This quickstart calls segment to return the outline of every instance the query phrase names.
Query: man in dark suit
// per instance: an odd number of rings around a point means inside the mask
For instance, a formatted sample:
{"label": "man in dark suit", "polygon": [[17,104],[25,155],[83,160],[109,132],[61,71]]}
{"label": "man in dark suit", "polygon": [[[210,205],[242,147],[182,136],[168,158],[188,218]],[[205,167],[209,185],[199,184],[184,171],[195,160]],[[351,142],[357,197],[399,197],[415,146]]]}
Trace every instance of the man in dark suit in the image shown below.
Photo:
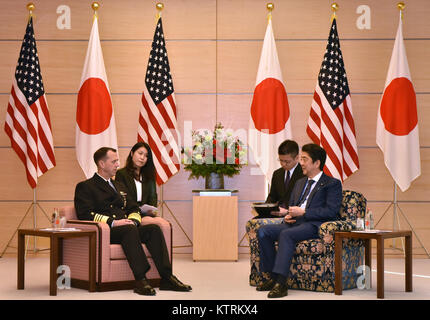
{"label": "man in dark suit", "polygon": [[[297,180],[304,177],[301,166],[299,164],[299,146],[294,140],[286,140],[280,144],[278,148],[278,158],[282,168],[275,170],[272,176],[270,191],[265,203],[279,203],[280,210],[279,214],[283,216],[286,214],[292,190]],[[271,216],[275,218],[280,216]],[[254,217],[259,219],[259,216]]]}
{"label": "man in dark suit", "polygon": [[145,276],[150,266],[141,244],[144,243],[148,249],[161,277],[160,290],[190,291],[191,287],[182,283],[172,273],[172,268],[163,234],[159,226],[154,224],[141,225],[141,214],[135,200],[123,192],[124,188],[122,184],[111,179],[115,174],[119,166],[118,156],[115,149],[103,147],[96,151],[94,155],[94,160],[97,166],[97,171],[92,178],[78,183],[76,187],[74,202],[79,220],[88,220],[106,223],[110,226],[110,243],[121,244],[136,281],[134,292],[143,295],[155,295],[155,291],[150,285]]}
{"label": "man in dark suit", "polygon": [[[342,186],[340,181],[326,175],[322,172],[326,158],[326,150],[315,144],[307,144],[302,147],[302,152],[300,156],[300,164],[306,177],[297,181],[291,195],[288,212],[281,224],[273,225],[264,225],[259,228],[257,235],[260,248],[260,271],[271,273],[271,279],[257,287],[257,291],[269,291],[268,298],[278,298],[288,295],[287,278],[289,274],[291,261],[294,254],[297,242],[305,240],[318,238],[318,232],[320,225],[324,222],[338,219],[342,198]],[[279,244],[276,252],[275,245],[276,240]]]}

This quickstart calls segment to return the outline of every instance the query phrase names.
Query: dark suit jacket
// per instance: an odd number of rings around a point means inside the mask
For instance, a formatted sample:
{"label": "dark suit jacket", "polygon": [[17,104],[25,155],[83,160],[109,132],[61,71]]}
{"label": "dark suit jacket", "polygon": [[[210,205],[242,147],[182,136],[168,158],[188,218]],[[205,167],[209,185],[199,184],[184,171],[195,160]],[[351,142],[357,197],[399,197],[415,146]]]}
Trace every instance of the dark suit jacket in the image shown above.
{"label": "dark suit jacket", "polygon": [[[310,194],[307,201],[304,216],[296,218],[297,223],[301,223],[308,222],[313,224],[318,227],[324,222],[329,221],[338,220],[340,216],[339,215],[342,199],[342,185],[339,180],[328,176],[323,173],[318,182]],[[305,177],[296,182],[296,183],[291,196],[289,206],[295,206],[299,203],[300,197],[306,184],[308,178]]]}
{"label": "dark suit jacket", "polygon": [[103,178],[101,178],[97,173],[91,178],[77,184],[75,191],[74,203],[78,218],[81,220],[87,220],[101,222],[106,222],[110,227],[113,220],[124,219],[126,218],[133,219],[133,215],[137,215],[134,220],[139,221],[140,211],[136,201],[127,194],[126,200],[121,196],[120,191],[127,192],[122,184],[113,180],[112,182],[117,190],[116,192]]}
{"label": "dark suit jacket", "polygon": [[[140,206],[144,204],[149,204],[149,205],[157,207],[157,197],[155,181],[153,180],[144,180],[142,183],[142,200],[137,204]],[[136,185],[134,181],[134,177],[129,174],[126,168],[121,168],[123,169],[118,170],[115,177],[115,180],[121,182],[125,187],[127,191],[134,200],[137,201],[137,194]]]}
{"label": "dark suit jacket", "polygon": [[282,202],[284,207],[288,206],[292,190],[293,190],[294,186],[298,180],[304,177],[300,164],[298,164],[293,173],[290,179],[288,186],[285,189],[284,179],[285,181],[285,171],[282,167],[274,171],[271,182],[271,186],[269,194],[266,200],[266,203],[271,203]]}

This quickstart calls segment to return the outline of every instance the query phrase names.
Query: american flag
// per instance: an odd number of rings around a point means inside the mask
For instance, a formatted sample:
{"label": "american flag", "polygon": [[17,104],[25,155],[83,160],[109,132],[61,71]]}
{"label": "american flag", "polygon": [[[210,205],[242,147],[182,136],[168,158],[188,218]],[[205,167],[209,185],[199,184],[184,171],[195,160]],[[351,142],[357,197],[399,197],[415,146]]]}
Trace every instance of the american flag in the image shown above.
{"label": "american flag", "polygon": [[48,170],[56,165],[50,119],[41,73],[34,34],[32,18],[30,18],[26,29],[26,33],[23,40],[12,86],[11,93],[8,104],[4,129],[11,141],[11,145],[23,163],[26,169],[26,173],[28,182],[32,188],[36,187],[38,178]]}
{"label": "american flag", "polygon": [[337,30],[336,19],[333,19],[326,50],[319,74],[316,88],[314,94],[306,131],[313,142],[323,147],[327,153],[327,160],[324,170],[327,174],[343,181],[353,173],[359,169],[359,163],[354,122],[349,87],[341,51]]}
{"label": "american flag", "polygon": [[161,17],[160,17],[157,22],[148,63],[142,98],[142,105],[139,116],[138,135],[138,141],[144,141],[148,143],[153,153],[153,158],[156,171],[156,179],[158,185],[164,184],[169,178],[178,172],[180,167],[179,160],[179,149],[177,139],[177,116],[172,78],[170,72],[170,68],[166,49]]}

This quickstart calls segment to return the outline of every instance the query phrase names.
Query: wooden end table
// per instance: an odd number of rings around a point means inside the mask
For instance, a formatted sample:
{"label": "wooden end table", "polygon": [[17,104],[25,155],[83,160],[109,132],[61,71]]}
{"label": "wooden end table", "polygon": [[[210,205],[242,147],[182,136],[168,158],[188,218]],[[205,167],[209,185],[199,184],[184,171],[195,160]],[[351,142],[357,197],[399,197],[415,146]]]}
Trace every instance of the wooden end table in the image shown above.
{"label": "wooden end table", "polygon": [[372,230],[369,231],[335,232],[335,295],[342,295],[342,249],[343,239],[351,238],[364,240],[365,246],[365,264],[371,271],[371,240],[374,239],[377,241],[377,298],[384,299],[384,240],[387,239],[401,237],[405,237],[405,292],[412,292],[412,231],[406,231]]}
{"label": "wooden end table", "polygon": [[71,231],[63,231],[40,229],[18,229],[18,274],[17,289],[24,289],[25,269],[25,260],[24,256],[25,250],[25,236],[50,237],[50,289],[49,291],[51,296],[57,296],[57,267],[62,264],[62,243],[64,238],[89,237],[89,291],[92,292],[96,291],[96,284],[95,280],[96,276],[96,231],[85,231],[81,230]]}

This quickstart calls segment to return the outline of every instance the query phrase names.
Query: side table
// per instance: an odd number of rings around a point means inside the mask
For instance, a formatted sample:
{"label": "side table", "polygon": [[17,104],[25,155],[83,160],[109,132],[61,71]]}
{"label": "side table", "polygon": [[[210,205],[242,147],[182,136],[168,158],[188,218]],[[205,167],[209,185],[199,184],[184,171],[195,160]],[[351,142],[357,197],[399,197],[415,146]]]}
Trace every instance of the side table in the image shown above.
{"label": "side table", "polygon": [[193,196],[193,261],[204,260],[229,260],[238,261],[238,196]]}
{"label": "side table", "polygon": [[25,236],[33,236],[46,237],[50,238],[50,289],[49,291],[51,296],[57,296],[57,285],[56,281],[57,277],[57,267],[62,264],[62,242],[65,238],[88,237],[89,241],[89,291],[92,292],[96,291],[96,231],[84,231],[82,230],[70,231],[52,230],[42,229],[18,229],[18,272],[17,289],[24,289],[25,271],[25,261],[24,257],[25,249]]}
{"label": "side table", "polygon": [[400,231],[378,230],[370,230],[367,231],[335,232],[335,295],[342,295],[342,249],[343,239],[351,238],[364,240],[365,246],[365,265],[371,269],[371,240],[375,239],[377,243],[377,298],[384,299],[384,240],[392,238],[403,237],[405,238],[405,292],[412,292],[412,231]]}

